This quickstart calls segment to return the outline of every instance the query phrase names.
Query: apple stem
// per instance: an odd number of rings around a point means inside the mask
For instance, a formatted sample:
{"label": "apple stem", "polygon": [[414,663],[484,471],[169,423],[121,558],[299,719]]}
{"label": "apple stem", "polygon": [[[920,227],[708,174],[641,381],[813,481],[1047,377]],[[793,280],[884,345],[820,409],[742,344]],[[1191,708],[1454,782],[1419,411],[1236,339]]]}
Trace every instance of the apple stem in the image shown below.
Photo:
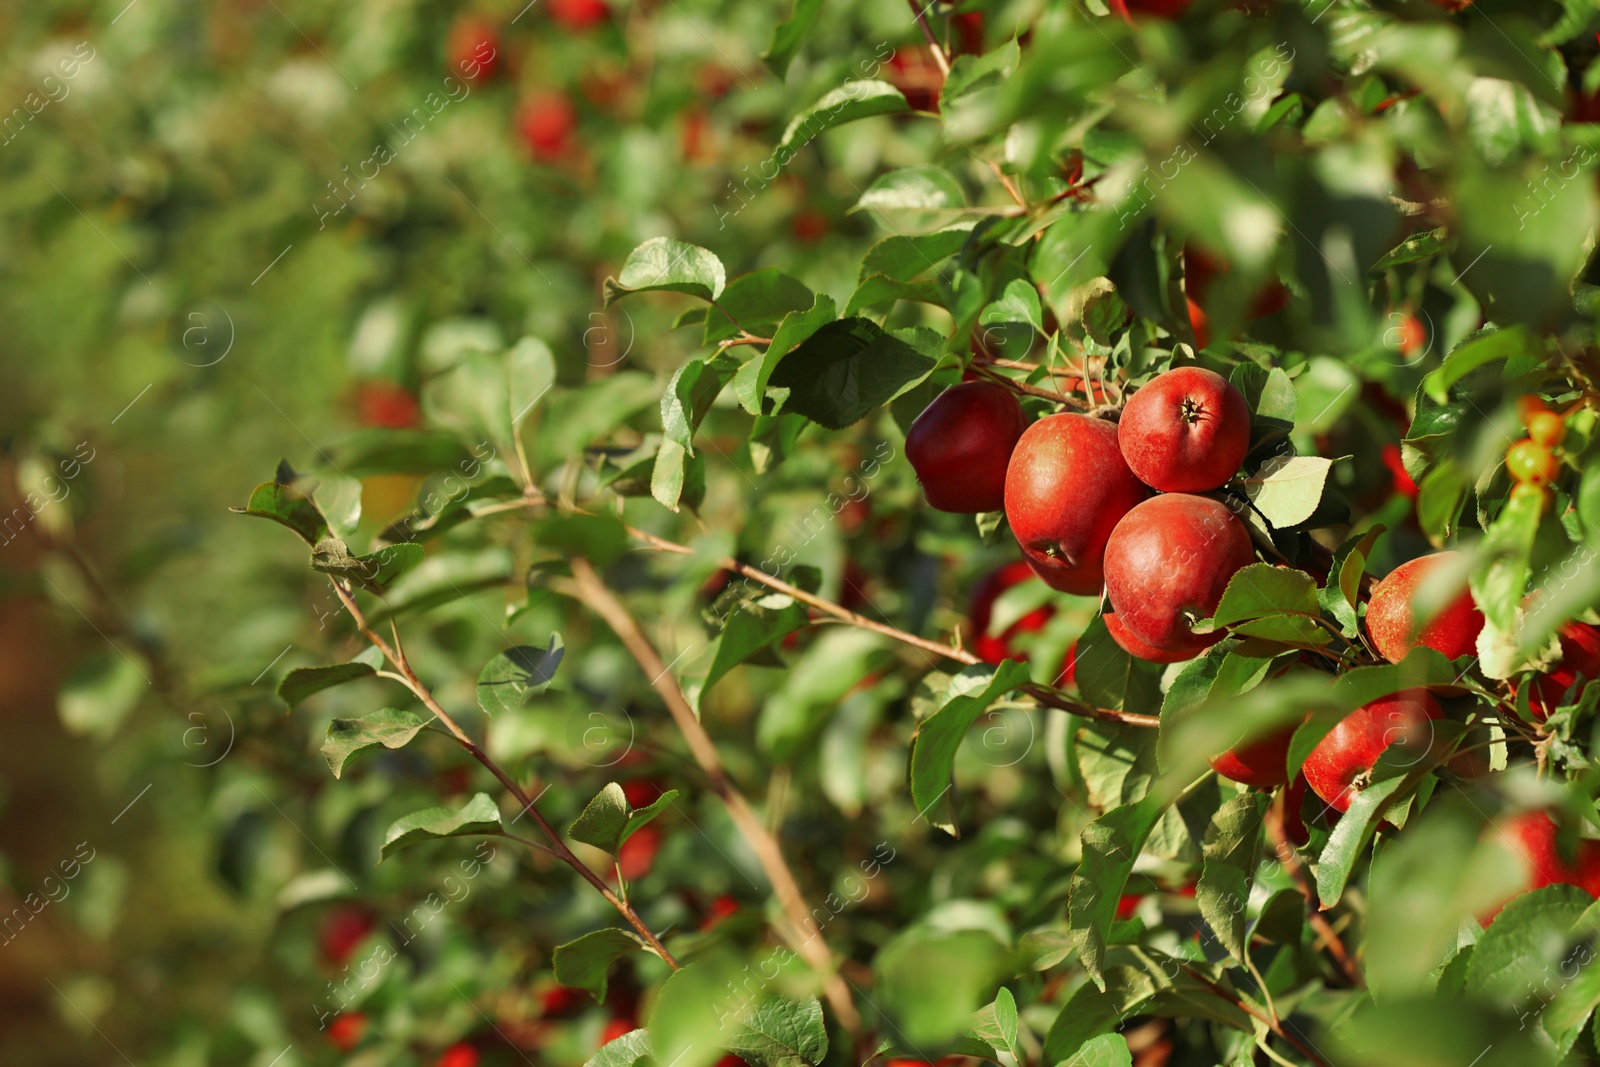
{"label": "apple stem", "polygon": [[950,70],[950,63],[926,18],[926,8],[919,5],[918,0],[908,0],[915,19],[929,46],[935,63],[944,77],[948,77]]}

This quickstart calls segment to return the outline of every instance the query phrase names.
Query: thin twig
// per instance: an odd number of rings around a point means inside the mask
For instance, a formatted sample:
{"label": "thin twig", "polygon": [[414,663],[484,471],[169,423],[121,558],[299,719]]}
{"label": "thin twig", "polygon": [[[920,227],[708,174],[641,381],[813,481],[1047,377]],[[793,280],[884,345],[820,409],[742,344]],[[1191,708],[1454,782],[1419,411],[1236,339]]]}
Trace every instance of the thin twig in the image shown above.
{"label": "thin twig", "polygon": [[1296,851],[1287,837],[1284,826],[1284,807],[1288,801],[1288,790],[1284,788],[1269,811],[1266,822],[1277,858],[1306,901],[1309,909],[1309,921],[1318,934],[1320,945],[1325,948],[1351,984],[1358,989],[1364,987],[1364,978],[1326,916],[1320,909],[1318,899],[1307,878]]}
{"label": "thin twig", "polygon": [[908,0],[916,21],[924,36],[930,48],[934,60],[940,71],[942,76],[947,77],[950,71],[950,63],[926,18],[926,9],[919,6],[918,0]]}
{"label": "thin twig", "polygon": [[577,556],[570,561],[574,590],[584,605],[599,615],[621,640],[662,699],[692,754],[762,867],[787,917],[792,947],[824,978],[824,992],[842,1024],[851,1033],[859,1029],[861,1020],[850,995],[777,840],[729,778],[718,751],[669,668],[633,616],[587,560]]}
{"label": "thin twig", "polygon": [[592,885],[623,917],[673,970],[678,970],[680,965],[637,914],[629,903],[622,899],[566,845],[559,834],[538,811],[532,798],[481,748],[471,739],[442,707],[412,669],[398,640],[392,646],[371,628],[350,591],[338,580],[332,579],[332,585],[360,631],[385,657],[402,677],[407,687],[440,721],[460,745],[501,782],[516,800],[526,814],[530,815],[551,846],[550,851]]}
{"label": "thin twig", "polygon": [[1089,406],[1086,402],[1059,392],[1019,381],[981,363],[973,362],[969,368],[988,379],[1020,393],[1049,400],[1081,413],[1088,410]]}

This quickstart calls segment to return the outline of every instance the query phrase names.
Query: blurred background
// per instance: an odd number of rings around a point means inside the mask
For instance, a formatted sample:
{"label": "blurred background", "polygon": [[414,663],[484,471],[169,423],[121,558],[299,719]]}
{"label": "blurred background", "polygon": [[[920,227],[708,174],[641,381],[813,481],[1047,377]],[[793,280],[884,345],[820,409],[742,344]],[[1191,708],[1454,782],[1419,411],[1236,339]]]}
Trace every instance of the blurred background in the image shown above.
{"label": "blurred background", "polygon": [[[41,2],[0,9],[0,813],[0,1060],[0,1064],[333,1062],[317,1031],[341,969],[373,923],[370,911],[329,899],[389,899],[398,912],[426,893],[430,874],[373,868],[384,797],[334,786],[315,752],[321,729],[289,718],[271,689],[286,667],[320,661],[333,599],[278,530],[229,515],[281,459],[313,466],[329,444],[419,423],[418,381],[467,345],[497,346],[531,333],[552,345],[567,381],[602,376],[621,362],[650,372],[682,359],[649,307],[603,312],[599,284],[641,240],[663,233],[714,246],[732,270],[802,262],[812,284],[846,284],[869,227],[836,221],[915,124],[888,140],[871,122],[851,134],[826,186],[805,158],[772,183],[749,181],[791,109],[858,68],[916,32],[904,11],[882,4],[880,29],[830,30],[780,80],[758,58],[781,13],[765,5],[688,0],[612,5],[605,0],[370,0],[334,5],[298,0]],[[405,511],[418,487],[415,474],[370,472],[361,479],[365,521],[375,524]],[[430,1018],[415,1045],[436,1050],[482,1021],[442,984],[455,1006]],[[505,956],[456,961],[476,978],[517,969],[513,945]],[[538,989],[524,989],[499,1021],[539,1017]],[[596,1014],[564,1058],[582,1060],[607,1020]],[[359,872],[361,888],[325,884],[333,869]],[[503,858],[484,876],[504,884],[515,874]]]}

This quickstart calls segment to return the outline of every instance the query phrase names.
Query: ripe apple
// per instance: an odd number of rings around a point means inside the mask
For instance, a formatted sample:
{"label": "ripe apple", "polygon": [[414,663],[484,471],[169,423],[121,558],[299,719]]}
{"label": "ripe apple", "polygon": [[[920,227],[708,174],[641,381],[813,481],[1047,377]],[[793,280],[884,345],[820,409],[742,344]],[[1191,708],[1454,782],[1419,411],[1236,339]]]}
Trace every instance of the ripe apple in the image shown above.
{"label": "ripe apple", "polygon": [[1026,561],[1017,561],[1006,565],[985,577],[974,590],[969,613],[973,652],[986,663],[998,664],[1004,660],[1025,658],[1012,646],[1013,639],[1022,634],[1039,632],[1055,614],[1053,606],[1045,605],[1034,609],[1011,624],[998,635],[989,632],[995,603],[1005,591],[1037,577]]}
{"label": "ripe apple", "polygon": [[737,898],[729,894],[722,894],[714,899],[708,907],[700,926],[700,931],[708,931],[714,928],[726,919],[740,910],[740,903]]}
{"label": "ripe apple", "polygon": [[600,1038],[600,1045],[602,1046],[627,1034],[638,1028],[636,1023],[630,1018],[624,1017],[610,1019],[603,1029]]}
{"label": "ripe apple", "polygon": [[577,126],[577,113],[570,101],[562,93],[542,92],[529,97],[518,110],[517,121],[520,133],[535,157],[542,160],[554,160],[566,155],[572,147],[571,138]]}
{"label": "ripe apple", "polygon": [[1335,810],[1343,812],[1367,781],[1367,776],[1382,753],[1392,745],[1401,746],[1421,760],[1434,736],[1430,720],[1442,717],[1442,710],[1432,696],[1423,689],[1411,689],[1373,701],[1351,712],[1324,737],[1306,758],[1303,770],[1311,789]]}
{"label": "ripe apple", "polygon": [[610,15],[610,9],[605,0],[549,0],[549,9],[552,18],[566,29],[577,31],[585,30],[607,20]]}
{"label": "ripe apple", "polygon": [[353,1012],[339,1014],[329,1025],[326,1032],[327,1039],[339,1052],[348,1053],[359,1044],[368,1027],[368,1018],[364,1013]]}
{"label": "ripe apple", "polygon": [[471,1045],[464,1042],[459,1042],[445,1049],[435,1063],[435,1067],[477,1067],[480,1057],[478,1051]]}
{"label": "ripe apple", "polygon": [[1403,563],[1378,582],[1372,591],[1366,613],[1367,631],[1377,651],[1392,663],[1399,663],[1412,648],[1425,645],[1452,659],[1474,652],[1477,636],[1486,621],[1466,588],[1432,619],[1421,625],[1413,618],[1412,601],[1416,591],[1433,568],[1456,557],[1455,552],[1439,552]]}
{"label": "ripe apple", "polygon": [[1013,392],[991,381],[964,382],[946,389],[915,419],[906,436],[906,456],[919,478],[929,505],[942,511],[970,514],[999,510],[1004,505],[1007,467],[1013,451],[1027,426],[1027,418]]}
{"label": "ripe apple", "polygon": [[1111,637],[1123,650],[1136,657],[1151,662],[1165,664],[1180,662],[1192,658],[1195,653],[1188,651],[1168,651],[1154,647],[1146,643],[1129,631],[1119,616],[1113,610],[1102,613],[1102,619]]}
{"label": "ripe apple", "polygon": [[1117,525],[1106,546],[1104,560],[1106,595],[1126,631],[1144,645],[1168,654],[1190,657],[1222,638],[1223,634],[1195,635],[1190,623],[1212,616],[1232,575],[1255,559],[1248,530],[1226,505],[1206,497],[1173,493],[1150,498],[1129,511]]}
{"label": "ripe apple", "polygon": [[362,382],[358,387],[356,399],[360,422],[363,426],[399,429],[416,427],[421,419],[420,406],[414,394],[399,384],[384,380],[375,379]]}
{"label": "ripe apple", "polygon": [[1526,889],[1531,890],[1555,884],[1567,884],[1580,887],[1593,896],[1600,896],[1600,840],[1580,839],[1571,863],[1563,859],[1558,841],[1558,827],[1544,811],[1525,813],[1500,823],[1496,828],[1505,844],[1522,859],[1528,878]]}
{"label": "ripe apple", "polygon": [[1404,468],[1400,447],[1392,442],[1383,445],[1380,451],[1381,461],[1392,477],[1393,491],[1412,500],[1416,499],[1419,487]]}
{"label": "ripe apple", "polygon": [[623,843],[617,856],[617,864],[623,878],[628,881],[634,881],[647,875],[651,869],[662,842],[662,831],[654,825],[646,825],[638,830]]}
{"label": "ripe apple", "polygon": [[1105,581],[1102,565],[1106,544],[1118,522],[1148,494],[1148,488],[1131,473],[1117,443],[1117,430],[1110,422],[1077,414],[1065,413],[1049,416],[1029,426],[1017,443],[1006,472],[1004,502],[1007,519],[1029,563],[1052,588],[1079,595],[1098,595]]}
{"label": "ripe apple", "polygon": [[1192,297],[1186,297],[1186,303],[1188,315],[1195,338],[1195,344],[1198,349],[1203,350],[1209,346],[1210,339],[1209,326],[1209,318],[1203,307]]}
{"label": "ripe apple", "polygon": [[1272,788],[1288,782],[1287,766],[1288,750],[1296,728],[1292,726],[1249,743],[1239,745],[1210,760],[1211,765],[1217,773],[1236,782],[1259,788]]}
{"label": "ripe apple", "polygon": [[806,244],[815,243],[827,234],[829,227],[829,215],[815,207],[808,206],[801,209],[791,221],[791,231],[797,240]]}
{"label": "ripe apple", "polygon": [[1573,621],[1562,626],[1557,635],[1563,658],[1558,666],[1535,680],[1529,695],[1530,711],[1539,719],[1544,719],[1560,703],[1567,692],[1579,679],[1592,680],[1600,676],[1600,629],[1590,625]]}
{"label": "ripe apple", "polygon": [[447,52],[452,67],[469,80],[484,81],[491,79],[499,68],[501,46],[497,31],[491,23],[481,19],[468,16],[460,19],[452,26],[447,43]]}
{"label": "ripe apple", "polygon": [[333,966],[342,967],[347,963],[355,950],[376,926],[376,919],[362,908],[343,904],[331,910],[320,925],[318,933],[319,948],[324,959]]}
{"label": "ripe apple", "polygon": [[1235,474],[1249,449],[1251,426],[1250,412],[1242,394],[1220,375],[1200,367],[1186,366],[1164,372],[1139,389],[1126,404],[1118,426],[1118,441],[1130,469],[1143,482],[1162,492],[1200,492],[1220,487]]}

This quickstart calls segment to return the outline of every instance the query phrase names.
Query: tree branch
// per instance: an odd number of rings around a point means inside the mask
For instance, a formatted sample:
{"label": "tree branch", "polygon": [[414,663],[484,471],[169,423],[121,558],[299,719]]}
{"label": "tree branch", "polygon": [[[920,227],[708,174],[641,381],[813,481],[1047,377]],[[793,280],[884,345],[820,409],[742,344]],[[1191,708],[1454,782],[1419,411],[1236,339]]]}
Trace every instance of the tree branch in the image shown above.
{"label": "tree branch", "polygon": [[859,1029],[861,1020],[848,991],[776,838],[731,781],[713,743],[671,671],[629,611],[584,558],[571,559],[574,589],[585,606],[598,614],[617,635],[661,697],[694,758],[725,805],[733,821],[756,856],[782,906],[789,924],[791,945],[824,980],[824,992],[842,1024],[851,1033]]}
{"label": "tree branch", "polygon": [[1320,943],[1325,947],[1341,971],[1355,988],[1364,988],[1364,978],[1326,916],[1320,909],[1316,895],[1307,878],[1298,856],[1284,829],[1284,807],[1288,799],[1288,789],[1283,789],[1268,812],[1266,823],[1276,857],[1294,882],[1308,904],[1310,923],[1318,933]]}
{"label": "tree branch", "polygon": [[926,8],[919,6],[918,0],[908,0],[916,21],[924,36],[930,48],[934,60],[940,71],[942,76],[947,77],[950,71],[950,63],[926,18]]}
{"label": "tree branch", "polygon": [[547,849],[586,880],[607,900],[674,971],[681,966],[637,914],[629,903],[621,898],[572,851],[537,809],[533,799],[480,747],[476,744],[441,706],[411,668],[395,631],[395,641],[392,646],[371,628],[350,591],[337,580],[330,579],[335,591],[361,632],[393,665],[407,687],[440,721],[460,745],[501,782],[517,801],[524,812],[530,815],[552,847]]}

